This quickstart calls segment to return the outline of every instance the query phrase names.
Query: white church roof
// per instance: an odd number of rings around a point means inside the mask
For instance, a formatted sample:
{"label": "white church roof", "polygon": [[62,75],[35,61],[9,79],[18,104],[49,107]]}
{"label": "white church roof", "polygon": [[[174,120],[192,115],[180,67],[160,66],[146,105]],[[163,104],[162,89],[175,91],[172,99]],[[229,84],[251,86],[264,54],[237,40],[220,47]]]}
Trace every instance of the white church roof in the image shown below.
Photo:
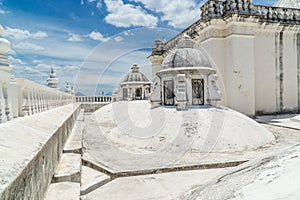
{"label": "white church roof", "polygon": [[165,58],[162,64],[162,65],[164,69],[171,68],[193,67],[211,67],[211,65],[207,56],[199,49],[194,48],[195,43],[188,35],[184,35],[179,41],[176,50],[169,53]]}

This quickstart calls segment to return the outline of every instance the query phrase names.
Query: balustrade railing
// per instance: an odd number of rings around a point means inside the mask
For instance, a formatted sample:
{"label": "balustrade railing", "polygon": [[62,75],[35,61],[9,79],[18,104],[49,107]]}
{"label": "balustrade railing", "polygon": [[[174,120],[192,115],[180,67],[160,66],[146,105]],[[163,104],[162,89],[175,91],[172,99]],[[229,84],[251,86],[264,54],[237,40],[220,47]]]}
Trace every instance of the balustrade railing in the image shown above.
{"label": "balustrade railing", "polygon": [[0,123],[2,122],[11,120],[13,118],[24,116],[31,115],[45,111],[49,110],[49,109],[65,105],[74,102],[74,96],[60,91],[56,89],[54,89],[41,85],[29,80],[21,78],[14,78],[10,73],[0,70]]}
{"label": "balustrade railing", "polygon": [[90,103],[88,102],[92,103],[105,102],[111,102],[112,99],[111,96],[76,96],[75,99],[76,97],[76,102],[85,103]]}
{"label": "balustrade railing", "polygon": [[[200,18],[197,22],[193,24],[184,31],[187,34],[191,36],[196,35],[193,27],[200,23],[213,19],[218,19],[223,18],[229,15],[234,14],[250,16],[254,16],[258,18],[263,22],[279,22],[292,24],[300,24],[300,9],[290,8],[274,7],[270,6],[254,5],[251,0],[228,0],[224,1],[216,0],[209,0],[200,7],[201,14]],[[165,44],[163,48],[165,52],[169,50],[176,46],[180,35],[178,35]]]}

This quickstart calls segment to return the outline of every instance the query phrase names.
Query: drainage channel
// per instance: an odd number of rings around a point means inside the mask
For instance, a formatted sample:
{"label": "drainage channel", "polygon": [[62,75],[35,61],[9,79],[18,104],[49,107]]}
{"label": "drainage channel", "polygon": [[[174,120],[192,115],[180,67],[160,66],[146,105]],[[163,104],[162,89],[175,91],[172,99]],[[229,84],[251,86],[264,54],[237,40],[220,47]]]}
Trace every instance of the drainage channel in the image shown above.
{"label": "drainage channel", "polygon": [[250,160],[237,161],[220,163],[203,164],[186,166],[178,166],[161,168],[153,169],[149,169],[132,171],[116,172],[112,172],[106,169],[87,160],[82,160],[82,164],[95,170],[103,173],[111,177],[111,181],[117,178],[126,177],[137,176],[155,174],[165,173],[183,171],[197,170],[212,169],[224,168],[231,167],[235,167],[248,161]]}

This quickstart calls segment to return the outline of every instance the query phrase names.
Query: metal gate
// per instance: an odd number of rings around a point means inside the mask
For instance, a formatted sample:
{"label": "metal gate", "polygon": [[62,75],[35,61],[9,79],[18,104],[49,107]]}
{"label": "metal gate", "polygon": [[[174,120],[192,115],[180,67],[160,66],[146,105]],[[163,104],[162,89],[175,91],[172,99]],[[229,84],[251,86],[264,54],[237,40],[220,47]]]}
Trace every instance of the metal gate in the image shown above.
{"label": "metal gate", "polygon": [[174,85],[173,80],[166,80],[168,81],[164,81],[164,105],[174,105]]}
{"label": "metal gate", "polygon": [[123,100],[127,100],[128,98],[128,89],[127,88],[123,88]]}
{"label": "metal gate", "polygon": [[204,80],[202,79],[192,79],[192,104],[195,105],[204,105]]}
{"label": "metal gate", "polygon": [[136,88],[135,93],[135,99],[138,100],[142,99],[142,88]]}

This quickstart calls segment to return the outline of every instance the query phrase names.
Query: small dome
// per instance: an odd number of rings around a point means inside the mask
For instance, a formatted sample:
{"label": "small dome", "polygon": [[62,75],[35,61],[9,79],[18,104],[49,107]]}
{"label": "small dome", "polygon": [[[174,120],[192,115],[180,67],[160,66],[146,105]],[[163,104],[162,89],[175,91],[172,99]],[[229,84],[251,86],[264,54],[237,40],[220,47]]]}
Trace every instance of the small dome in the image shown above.
{"label": "small dome", "polygon": [[177,47],[177,49],[166,56],[162,64],[162,65],[164,69],[169,68],[190,67],[211,67],[209,60],[200,49],[193,48],[195,43],[189,36],[185,34],[179,41]]}
{"label": "small dome", "polygon": [[125,82],[149,82],[148,78],[147,78],[143,73],[139,72],[139,68],[137,64],[133,64],[133,66],[131,68],[132,71],[128,74],[125,77],[122,82],[122,83]]}
{"label": "small dome", "polygon": [[279,7],[291,8],[295,8],[300,9],[300,1],[298,0],[278,0],[274,5],[274,6]]}

